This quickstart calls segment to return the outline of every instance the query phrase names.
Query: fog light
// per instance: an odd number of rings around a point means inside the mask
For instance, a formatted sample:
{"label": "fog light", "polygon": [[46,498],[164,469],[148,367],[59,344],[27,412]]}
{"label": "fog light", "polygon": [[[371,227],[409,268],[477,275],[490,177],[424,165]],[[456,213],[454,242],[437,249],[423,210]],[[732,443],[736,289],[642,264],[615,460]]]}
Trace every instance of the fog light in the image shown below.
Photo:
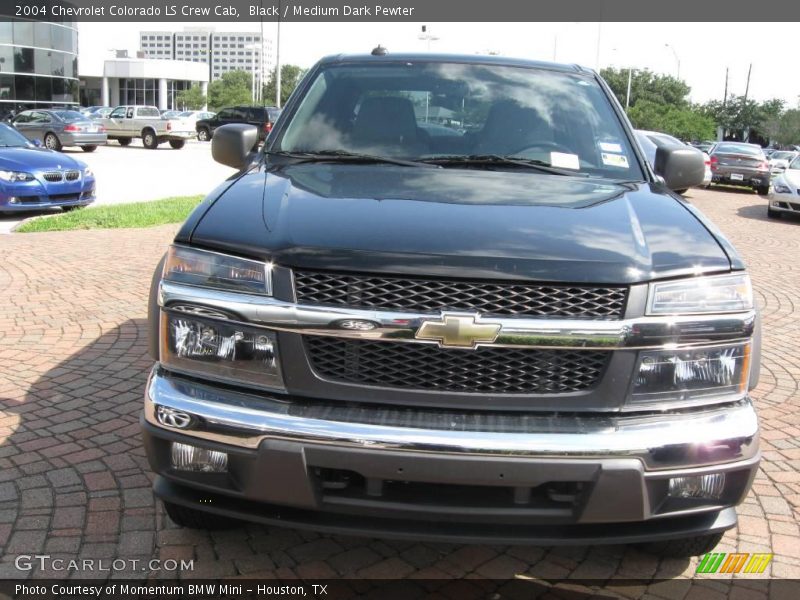
{"label": "fog light", "polygon": [[17,204],[18,202],[18,198],[16,197],[9,197],[8,202],[10,204]]}
{"label": "fog light", "polygon": [[722,496],[725,484],[725,473],[717,473],[698,476],[677,477],[669,479],[669,487],[668,492],[669,496],[676,498],[707,499],[716,500]]}
{"label": "fog light", "polygon": [[227,471],[228,461],[228,457],[227,453],[196,447],[188,444],[173,442],[171,448],[171,457],[172,465],[176,470],[210,473],[221,473]]}

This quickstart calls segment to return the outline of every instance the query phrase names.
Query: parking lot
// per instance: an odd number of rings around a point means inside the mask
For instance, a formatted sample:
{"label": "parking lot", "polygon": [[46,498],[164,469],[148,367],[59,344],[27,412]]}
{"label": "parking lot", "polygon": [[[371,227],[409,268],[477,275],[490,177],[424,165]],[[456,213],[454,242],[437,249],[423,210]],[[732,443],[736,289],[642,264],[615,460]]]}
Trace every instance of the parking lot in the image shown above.
{"label": "parking lot", "polygon": [[[130,146],[123,147],[113,141],[91,153],[87,153],[78,148],[64,148],[65,153],[88,164],[97,176],[97,205],[113,204],[152,200],[181,195],[205,194],[235,171],[210,159],[210,144],[191,140],[181,150],[175,150],[165,143],[156,150],[145,149],[139,140],[134,140]],[[9,232],[23,219],[32,215],[27,214],[0,214],[0,234]],[[52,213],[59,213],[60,209],[52,209]]]}
{"label": "parking lot", "polygon": [[[763,591],[733,588],[725,575],[693,577],[697,560],[659,560],[627,546],[556,548],[432,544],[342,537],[249,525],[225,533],[178,529],[166,518],[150,492],[150,472],[140,443],[138,418],[149,359],[146,354],[146,298],[152,270],[178,226],[173,225],[143,230],[101,230],[3,236],[4,261],[0,262],[0,289],[6,290],[0,310],[0,532],[1,577],[65,576],[39,569],[19,572],[12,561],[20,553],[43,553],[62,558],[194,559],[193,572],[159,573],[159,577],[213,577],[232,576],[413,578],[508,577],[619,579],[614,591],[628,597],[680,598],[767,597]],[[747,191],[693,190],[688,195],[730,238],[748,262],[765,322],[762,379],[754,394],[761,418],[764,459],[752,492],[739,510],[739,528],[728,532],[716,552],[774,552],[774,559],[763,575],[739,574],[738,578],[800,578],[800,391],[800,358],[796,353],[800,326],[800,277],[797,257],[800,250],[800,220],[767,221],[765,199]],[[109,147],[81,157],[94,166],[106,161],[99,189],[101,201],[129,201],[208,191],[228,170],[200,159],[209,146],[192,143],[180,151]],[[148,198],[131,188],[122,173],[111,178],[108,173],[139,152],[147,162],[133,175],[157,182]],[[623,579],[667,581],[624,585]],[[179,163],[159,159],[165,153],[179,156]],[[142,577],[149,572],[131,567],[128,574]]]}

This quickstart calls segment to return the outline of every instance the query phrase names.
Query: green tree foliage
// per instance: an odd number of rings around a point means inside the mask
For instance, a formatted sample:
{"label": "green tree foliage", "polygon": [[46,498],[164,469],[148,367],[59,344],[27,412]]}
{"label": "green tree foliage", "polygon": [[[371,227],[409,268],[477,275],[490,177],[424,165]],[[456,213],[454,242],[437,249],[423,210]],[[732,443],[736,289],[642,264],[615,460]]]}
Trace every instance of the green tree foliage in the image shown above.
{"label": "green tree foliage", "polygon": [[692,106],[678,107],[641,99],[629,111],[629,117],[635,128],[641,129],[664,132],[683,140],[699,140],[713,138],[715,134],[715,123],[713,119],[703,114],[697,108]]}
{"label": "green tree foliage", "polygon": [[219,79],[210,83],[208,87],[208,104],[209,110],[217,111],[226,106],[239,105],[248,105],[252,103],[251,75],[246,71],[237,70],[226,72]]}
{"label": "green tree foliage", "polygon": [[785,111],[777,121],[777,125],[774,132],[771,136],[772,139],[785,146],[794,145],[800,145],[800,108],[798,109],[792,109]]}
{"label": "green tree foliage", "polygon": [[177,105],[186,110],[201,110],[206,104],[206,95],[201,90],[199,85],[192,85],[190,88],[180,91],[176,96]]}
{"label": "green tree foliage", "polygon": [[[634,107],[641,100],[647,101],[657,104],[665,104],[675,106],[686,106],[688,103],[687,96],[692,89],[682,81],[667,75],[658,75],[646,69],[642,70],[634,69],[631,75],[630,107]],[[621,104],[625,107],[629,70],[625,69],[606,68],[601,70],[600,74],[608,84]]]}
{"label": "green tree foliage", "polygon": [[[285,104],[291,94],[302,78],[305,71],[298,66],[289,64],[285,64],[281,66],[281,107]],[[274,105],[276,96],[276,70],[273,70],[268,81],[264,86],[262,96],[264,105]]]}

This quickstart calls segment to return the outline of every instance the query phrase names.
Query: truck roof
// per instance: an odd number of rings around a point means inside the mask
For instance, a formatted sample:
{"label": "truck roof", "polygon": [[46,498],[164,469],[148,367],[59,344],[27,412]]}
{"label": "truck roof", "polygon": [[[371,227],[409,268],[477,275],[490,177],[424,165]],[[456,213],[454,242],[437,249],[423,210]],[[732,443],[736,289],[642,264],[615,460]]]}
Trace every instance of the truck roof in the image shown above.
{"label": "truck roof", "polygon": [[320,64],[340,63],[387,62],[405,61],[418,62],[453,62],[475,64],[488,64],[500,66],[510,66],[536,68],[560,71],[593,74],[594,71],[576,64],[567,64],[518,58],[513,58],[494,55],[480,55],[433,53],[392,53],[388,51],[383,55],[363,54],[345,54],[329,55],[319,60]]}

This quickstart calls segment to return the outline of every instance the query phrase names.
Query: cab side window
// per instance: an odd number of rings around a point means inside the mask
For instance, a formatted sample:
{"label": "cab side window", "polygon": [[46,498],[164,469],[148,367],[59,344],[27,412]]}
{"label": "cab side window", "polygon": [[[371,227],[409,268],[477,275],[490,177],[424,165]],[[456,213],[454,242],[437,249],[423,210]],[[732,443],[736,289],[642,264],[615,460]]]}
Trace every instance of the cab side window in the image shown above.
{"label": "cab side window", "polygon": [[134,119],[134,109],[133,107],[129,107],[126,112],[126,118],[132,119],[133,117]]}
{"label": "cab side window", "polygon": [[125,109],[124,107],[120,107],[115,109],[110,113],[109,118],[124,118],[125,116]]}

